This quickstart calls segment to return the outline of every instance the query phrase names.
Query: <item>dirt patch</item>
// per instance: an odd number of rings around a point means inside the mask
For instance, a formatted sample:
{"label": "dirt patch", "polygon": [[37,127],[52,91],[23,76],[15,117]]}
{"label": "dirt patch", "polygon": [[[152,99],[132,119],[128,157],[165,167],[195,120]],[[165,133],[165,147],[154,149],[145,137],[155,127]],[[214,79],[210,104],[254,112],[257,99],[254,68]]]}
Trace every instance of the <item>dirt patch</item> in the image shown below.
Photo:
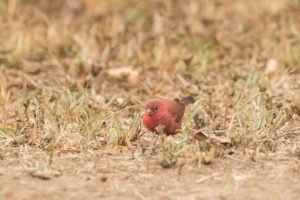
{"label": "dirt patch", "polygon": [[[180,166],[169,169],[162,169],[157,163],[155,159],[150,159],[146,156],[140,155],[133,159],[131,153],[102,153],[96,152],[92,159],[84,157],[87,155],[77,154],[64,154],[55,157],[53,166],[49,169],[40,171],[40,177],[30,175],[30,172],[37,169],[39,164],[30,167],[24,164],[15,165],[10,164],[10,171],[1,166],[1,194],[2,198],[23,199],[83,199],[87,198],[110,199],[120,198],[125,199],[217,199],[285,199],[287,196],[296,199],[300,197],[298,180],[300,176],[299,171],[300,164],[299,160],[284,159],[276,157],[265,156],[254,162],[244,159],[240,156],[230,155],[225,158],[216,160],[210,165],[202,165],[198,166],[190,162],[183,162]],[[32,158],[26,162],[32,162]]]}

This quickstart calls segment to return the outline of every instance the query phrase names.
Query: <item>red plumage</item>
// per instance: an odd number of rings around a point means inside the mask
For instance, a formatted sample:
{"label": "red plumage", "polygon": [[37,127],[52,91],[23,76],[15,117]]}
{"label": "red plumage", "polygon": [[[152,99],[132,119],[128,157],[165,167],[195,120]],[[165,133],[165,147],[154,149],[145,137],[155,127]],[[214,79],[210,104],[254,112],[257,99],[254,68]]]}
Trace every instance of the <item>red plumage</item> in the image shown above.
{"label": "red plumage", "polygon": [[184,114],[185,108],[185,106],[189,105],[190,103],[194,103],[194,98],[192,97],[186,97],[181,100],[176,99],[174,100],[168,100],[164,99],[158,100],[152,100],[145,104],[145,113],[143,116],[143,123],[146,128],[152,132],[157,132],[156,128],[161,125],[164,126],[164,132],[168,135],[173,135],[177,133],[177,131],[181,129],[181,122]]}

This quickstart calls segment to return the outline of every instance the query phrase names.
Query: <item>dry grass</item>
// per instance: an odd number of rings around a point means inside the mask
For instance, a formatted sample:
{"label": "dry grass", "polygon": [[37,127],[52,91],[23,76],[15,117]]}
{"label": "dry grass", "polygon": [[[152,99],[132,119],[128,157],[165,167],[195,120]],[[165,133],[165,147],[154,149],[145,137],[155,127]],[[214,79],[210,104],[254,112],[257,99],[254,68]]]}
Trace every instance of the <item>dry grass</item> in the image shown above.
{"label": "dry grass", "polygon": [[[67,0],[63,1],[31,0],[1,0],[0,5],[0,174],[0,198],[30,199],[35,198],[56,199],[62,195],[69,199],[86,198],[100,198],[157,199],[191,198],[228,199],[294,199],[299,197],[300,159],[300,0],[256,0],[248,1],[238,0],[218,1],[190,0],[186,1],[156,0]],[[197,102],[187,108],[182,132],[175,136],[154,135],[141,127],[140,119],[143,112],[143,102],[151,98],[178,98],[192,94]],[[38,187],[25,187],[22,181],[29,185],[39,184],[40,178],[56,184],[60,180],[61,184],[51,190],[42,184]],[[98,194],[94,184],[106,187]],[[69,188],[69,181],[74,182],[73,190]],[[14,179],[21,181],[15,188]],[[281,194],[277,192],[293,187]],[[162,182],[159,178],[171,181]],[[199,190],[199,183],[203,189]]]}

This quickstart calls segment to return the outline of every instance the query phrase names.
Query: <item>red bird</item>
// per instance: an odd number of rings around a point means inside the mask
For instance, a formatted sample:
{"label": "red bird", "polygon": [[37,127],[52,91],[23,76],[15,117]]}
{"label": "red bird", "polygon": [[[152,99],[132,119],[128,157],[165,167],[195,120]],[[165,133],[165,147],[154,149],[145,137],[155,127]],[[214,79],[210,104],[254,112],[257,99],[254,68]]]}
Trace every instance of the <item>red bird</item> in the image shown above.
{"label": "red bird", "polygon": [[176,99],[174,100],[168,100],[164,99],[160,100],[153,100],[146,103],[145,108],[145,113],[143,116],[143,123],[146,128],[152,132],[157,132],[156,128],[161,125],[164,127],[164,132],[168,135],[173,135],[177,133],[178,129],[181,129],[181,122],[184,114],[185,108],[188,105],[195,102],[194,98],[189,96],[190,97],[186,97],[181,100]]}

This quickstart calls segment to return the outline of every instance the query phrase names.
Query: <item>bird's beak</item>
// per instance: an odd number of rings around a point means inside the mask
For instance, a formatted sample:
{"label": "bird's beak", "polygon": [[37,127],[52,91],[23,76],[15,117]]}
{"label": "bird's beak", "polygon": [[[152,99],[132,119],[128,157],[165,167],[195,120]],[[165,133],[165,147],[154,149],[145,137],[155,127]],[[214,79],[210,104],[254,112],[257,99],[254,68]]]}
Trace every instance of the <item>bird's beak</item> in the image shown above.
{"label": "bird's beak", "polygon": [[147,115],[151,115],[150,116],[154,113],[153,112],[149,107],[146,111]]}

